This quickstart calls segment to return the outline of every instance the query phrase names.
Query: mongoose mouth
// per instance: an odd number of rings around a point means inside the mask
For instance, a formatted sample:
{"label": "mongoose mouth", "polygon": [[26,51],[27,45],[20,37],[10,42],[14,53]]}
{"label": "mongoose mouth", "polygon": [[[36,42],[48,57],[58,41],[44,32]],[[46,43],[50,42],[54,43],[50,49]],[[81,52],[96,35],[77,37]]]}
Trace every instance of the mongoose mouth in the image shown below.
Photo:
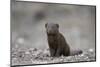
{"label": "mongoose mouth", "polygon": [[47,33],[48,36],[56,36],[58,34],[51,33]]}

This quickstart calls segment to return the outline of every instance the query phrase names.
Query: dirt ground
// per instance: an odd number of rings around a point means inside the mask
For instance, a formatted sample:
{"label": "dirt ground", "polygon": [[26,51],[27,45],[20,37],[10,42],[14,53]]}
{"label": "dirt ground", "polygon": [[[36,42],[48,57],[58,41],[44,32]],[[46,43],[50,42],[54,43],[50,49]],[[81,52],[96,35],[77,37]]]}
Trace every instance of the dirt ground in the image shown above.
{"label": "dirt ground", "polygon": [[49,50],[49,49],[40,50],[40,49],[33,48],[25,49],[20,49],[22,48],[18,49],[12,48],[11,56],[12,58],[11,57],[12,61],[11,59],[12,65],[12,66],[15,65],[25,65],[34,64],[32,65],[37,64],[42,64],[57,63],[62,63],[67,62],[65,63],[70,62],[74,62],[89,61],[95,61],[96,60],[95,55],[95,50],[93,49],[89,49],[84,51],[82,54],[78,55],[65,57],[66,56],[56,57],[50,57]]}

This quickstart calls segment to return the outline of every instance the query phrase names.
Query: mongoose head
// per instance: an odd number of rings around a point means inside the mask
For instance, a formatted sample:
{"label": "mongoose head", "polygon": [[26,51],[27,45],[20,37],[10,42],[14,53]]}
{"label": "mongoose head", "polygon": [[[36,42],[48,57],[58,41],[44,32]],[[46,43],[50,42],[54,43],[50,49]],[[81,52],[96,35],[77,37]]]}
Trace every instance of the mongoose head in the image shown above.
{"label": "mongoose head", "polygon": [[45,25],[46,31],[48,35],[56,35],[59,31],[59,25],[55,23],[46,23]]}

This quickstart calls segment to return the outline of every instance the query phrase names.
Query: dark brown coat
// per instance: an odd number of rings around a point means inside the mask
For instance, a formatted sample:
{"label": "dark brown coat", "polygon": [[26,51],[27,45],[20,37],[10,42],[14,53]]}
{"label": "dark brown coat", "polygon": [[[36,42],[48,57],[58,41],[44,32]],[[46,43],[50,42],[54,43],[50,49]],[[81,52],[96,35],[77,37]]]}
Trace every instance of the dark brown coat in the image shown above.
{"label": "dark brown coat", "polygon": [[[58,57],[62,55],[67,56],[68,56],[73,53],[74,54],[73,52],[71,54],[70,51],[71,53],[70,48],[64,37],[59,31],[59,25],[54,23],[48,23],[46,24],[45,25],[45,26],[47,34],[48,43],[50,51],[51,56],[54,57]],[[81,53],[80,49],[79,51],[75,51],[77,52],[74,51],[74,52],[78,54],[80,52]]]}

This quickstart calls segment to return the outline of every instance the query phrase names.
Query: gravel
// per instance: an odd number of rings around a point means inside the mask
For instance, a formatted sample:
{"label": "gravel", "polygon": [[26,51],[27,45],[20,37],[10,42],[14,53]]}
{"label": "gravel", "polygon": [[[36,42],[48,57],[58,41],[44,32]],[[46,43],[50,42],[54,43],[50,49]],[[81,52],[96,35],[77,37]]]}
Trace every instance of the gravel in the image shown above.
{"label": "gravel", "polygon": [[12,60],[12,65],[21,65],[36,64],[41,64],[56,63],[62,63],[67,62],[65,63],[70,62],[75,62],[90,61],[95,61],[96,60],[95,57],[95,50],[93,49],[84,50],[82,54],[73,56],[67,56],[69,57],[64,56],[58,57],[50,57],[49,50],[50,49],[46,49],[42,50],[34,48],[27,49],[23,49],[19,48],[21,49],[16,49],[14,48],[11,53],[13,53],[11,55],[12,59],[11,62]]}

